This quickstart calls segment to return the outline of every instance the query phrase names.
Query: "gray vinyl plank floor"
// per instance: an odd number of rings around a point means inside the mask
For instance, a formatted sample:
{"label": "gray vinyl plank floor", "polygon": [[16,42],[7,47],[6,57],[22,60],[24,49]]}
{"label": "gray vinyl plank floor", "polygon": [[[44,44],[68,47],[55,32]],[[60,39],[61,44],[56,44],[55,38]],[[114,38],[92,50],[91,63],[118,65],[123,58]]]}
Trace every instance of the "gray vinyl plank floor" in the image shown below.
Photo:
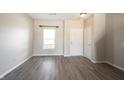
{"label": "gray vinyl plank floor", "polygon": [[103,63],[97,64],[92,63],[91,61],[83,57],[72,57],[54,56],[47,56],[45,57],[33,57],[11,72],[5,76],[2,80],[124,80],[124,72],[107,64]]}

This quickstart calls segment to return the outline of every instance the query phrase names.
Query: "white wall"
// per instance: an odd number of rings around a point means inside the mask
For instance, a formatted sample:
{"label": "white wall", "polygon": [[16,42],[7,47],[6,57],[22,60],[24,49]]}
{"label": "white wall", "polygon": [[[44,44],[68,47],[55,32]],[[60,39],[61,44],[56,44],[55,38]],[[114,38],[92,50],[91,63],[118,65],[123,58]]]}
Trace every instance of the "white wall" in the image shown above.
{"label": "white wall", "polygon": [[[92,29],[92,60],[95,60],[93,61],[98,62],[105,61],[105,40],[106,36],[105,38],[106,33],[105,28],[105,14],[94,14],[92,15],[87,17],[85,20],[90,19],[90,20],[93,19],[93,23],[89,23],[88,26],[90,26]],[[92,17],[94,18],[91,18]]]}
{"label": "white wall", "polygon": [[19,64],[32,55],[32,24],[33,22],[31,18],[25,14],[16,14],[12,13],[14,14],[0,14],[0,75],[1,75],[7,72]]}
{"label": "white wall", "polygon": [[[70,55],[70,29],[75,28],[83,29],[83,21],[81,20],[67,20],[63,21],[59,20],[60,21],[56,20],[37,20],[39,19],[35,20],[34,25],[34,30],[35,28],[34,35],[34,42],[33,55],[37,56],[38,55],[61,55],[65,54],[63,55],[68,56]],[[48,50],[43,50],[42,47],[42,28],[39,27],[39,25],[48,25],[55,26],[59,26],[57,33],[57,46],[56,50],[52,50],[50,51],[51,50],[46,51]]]}
{"label": "white wall", "polygon": [[94,45],[93,52],[94,52],[93,55],[93,60],[100,61],[104,61],[105,59],[105,41],[106,37],[104,36],[106,36],[105,25],[105,14],[101,14],[103,13],[99,14],[94,14],[94,21],[93,25],[94,23],[93,31],[94,29],[93,34],[93,45],[94,43],[93,47]]}
{"label": "white wall", "polygon": [[90,59],[92,59],[93,55],[92,51],[93,53],[93,25],[94,27],[93,22],[94,17],[95,16],[92,15],[88,16],[88,17],[84,19],[84,56]]}
{"label": "white wall", "polygon": [[106,52],[106,60],[115,65],[120,67],[124,68],[124,14],[119,14],[113,13],[115,14],[106,14],[106,30],[107,34],[106,43],[107,44],[106,49],[107,49]]}
{"label": "white wall", "polygon": [[[92,60],[95,62],[107,62],[112,65],[120,69],[123,69],[124,67],[124,55],[123,57],[124,53],[124,25],[123,27],[124,21],[124,14],[119,14],[113,13],[115,14],[93,14],[93,22],[94,20],[93,24],[92,37],[93,48],[92,49]],[[89,17],[91,17],[90,15]]]}
{"label": "white wall", "polygon": [[[33,47],[34,45],[33,50],[33,55],[37,56],[40,55],[38,56],[43,55],[63,55],[63,21],[59,20],[60,21],[54,20],[35,20],[34,23],[34,42]],[[54,50],[46,50],[42,49],[42,40],[43,42],[42,37],[43,37],[42,33],[42,29],[43,28],[39,27],[39,25],[44,25],[55,26],[59,26],[59,28],[57,28],[56,35],[56,41],[57,39],[56,44],[56,49]]]}
{"label": "white wall", "polygon": [[[83,20],[65,20],[64,23],[64,55],[66,56],[70,56],[70,29],[74,29],[72,28],[76,29],[74,28],[78,29],[82,29],[82,30],[83,32],[83,24]],[[82,32],[82,34],[84,33]],[[83,47],[82,48],[83,50]]]}

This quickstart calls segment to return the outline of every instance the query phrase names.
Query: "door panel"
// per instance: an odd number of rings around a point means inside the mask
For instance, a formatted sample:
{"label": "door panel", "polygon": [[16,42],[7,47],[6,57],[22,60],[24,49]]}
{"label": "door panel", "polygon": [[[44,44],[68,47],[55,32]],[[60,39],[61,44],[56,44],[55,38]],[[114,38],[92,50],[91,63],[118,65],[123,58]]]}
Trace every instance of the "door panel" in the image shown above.
{"label": "door panel", "polygon": [[83,55],[83,30],[81,29],[73,28],[75,29],[71,29],[70,32],[70,55],[73,56],[79,56]]}

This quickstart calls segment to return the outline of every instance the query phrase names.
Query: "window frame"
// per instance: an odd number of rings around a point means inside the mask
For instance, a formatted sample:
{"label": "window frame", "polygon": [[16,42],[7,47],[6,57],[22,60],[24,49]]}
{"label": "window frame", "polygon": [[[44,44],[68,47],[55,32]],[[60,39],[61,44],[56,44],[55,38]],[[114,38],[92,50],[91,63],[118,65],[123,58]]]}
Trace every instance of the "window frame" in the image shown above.
{"label": "window frame", "polygon": [[[42,49],[45,50],[55,50],[56,48],[56,28],[54,27],[43,27],[42,30]],[[54,48],[47,48],[49,49],[45,48],[44,47],[44,29],[54,29],[55,31],[55,36],[54,40],[55,44],[54,43]]]}

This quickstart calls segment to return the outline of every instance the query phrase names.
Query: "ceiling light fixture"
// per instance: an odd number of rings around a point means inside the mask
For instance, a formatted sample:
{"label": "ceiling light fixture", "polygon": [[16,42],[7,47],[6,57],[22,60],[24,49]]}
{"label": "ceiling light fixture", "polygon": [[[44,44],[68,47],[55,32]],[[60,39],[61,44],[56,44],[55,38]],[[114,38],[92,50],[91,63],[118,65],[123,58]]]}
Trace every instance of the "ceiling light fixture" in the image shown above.
{"label": "ceiling light fixture", "polygon": [[85,17],[87,13],[80,13],[81,18],[82,17]]}

